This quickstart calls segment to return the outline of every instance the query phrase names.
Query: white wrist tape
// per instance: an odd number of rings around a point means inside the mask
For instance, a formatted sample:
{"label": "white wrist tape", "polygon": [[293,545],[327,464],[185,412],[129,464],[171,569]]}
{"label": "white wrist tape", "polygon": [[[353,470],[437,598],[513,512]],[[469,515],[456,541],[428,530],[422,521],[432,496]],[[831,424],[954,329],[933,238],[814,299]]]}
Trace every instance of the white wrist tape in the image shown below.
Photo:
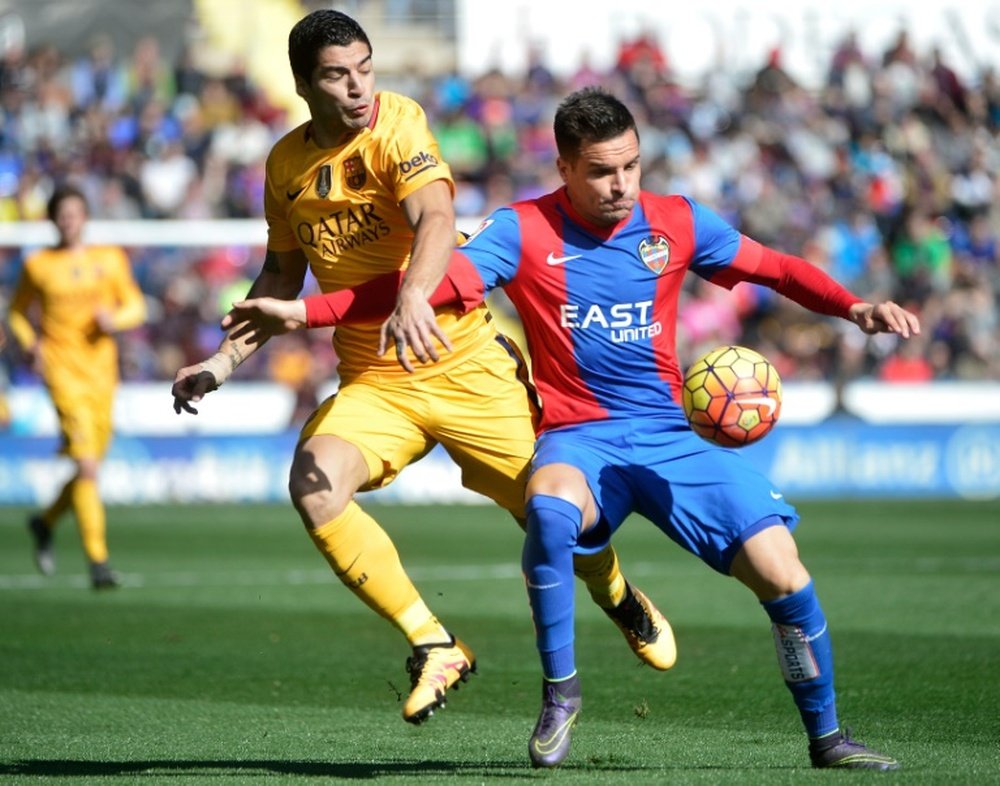
{"label": "white wrist tape", "polygon": [[215,379],[217,387],[221,386],[229,377],[235,369],[237,364],[231,356],[225,353],[220,351],[207,359],[200,364],[202,370],[210,372]]}

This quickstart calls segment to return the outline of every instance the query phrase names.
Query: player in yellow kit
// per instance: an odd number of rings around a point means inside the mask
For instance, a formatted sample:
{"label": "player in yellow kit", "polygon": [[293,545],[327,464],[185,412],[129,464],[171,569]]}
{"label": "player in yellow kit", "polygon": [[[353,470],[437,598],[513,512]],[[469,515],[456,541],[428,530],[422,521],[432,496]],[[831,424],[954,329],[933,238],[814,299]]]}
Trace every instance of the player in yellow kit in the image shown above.
{"label": "player in yellow kit", "polygon": [[[440,442],[461,468],[464,485],[491,498],[523,521],[525,480],[534,442],[534,398],[523,377],[523,363],[517,350],[497,332],[485,306],[462,316],[455,310],[435,313],[426,300],[441,279],[456,238],[452,202],[454,183],[420,106],[406,96],[375,91],[370,41],[354,20],[338,11],[320,10],[305,17],[290,31],[289,54],[298,93],[309,105],[311,120],[278,140],[267,160],[265,198],[268,238],[265,262],[248,296],[295,297],[309,268],[325,293],[351,287],[389,271],[406,270],[394,314],[384,326],[374,323],[337,328],[333,340],[339,359],[339,394],[322,403],[304,426],[292,464],[289,487],[292,500],[314,542],[341,581],[365,603],[397,627],[414,649],[407,663],[412,690],[403,707],[403,719],[419,724],[445,702],[445,692],[475,669],[474,654],[439,622],[411,583],[387,534],[353,499],[356,492],[381,487]],[[644,597],[633,592],[621,574],[613,551],[607,550],[578,565],[578,573],[642,658],[661,668],[673,658],[673,637],[668,624]],[[208,360],[177,372],[173,390],[175,411],[196,411],[191,405],[223,382],[258,344],[239,333],[237,325]],[[378,350],[382,329],[396,338],[397,358],[380,357]],[[449,351],[439,355],[435,340]]]}
{"label": "player in yellow kit", "polygon": [[[36,564],[43,574],[51,574],[55,568],[51,532],[62,514],[73,509],[89,564],[92,586],[98,590],[118,585],[108,562],[105,510],[98,491],[97,475],[112,435],[112,407],[119,376],[117,346],[113,334],[140,325],[146,316],[143,297],[131,274],[129,260],[119,247],[87,247],[82,239],[88,208],[83,193],[71,186],[56,189],[48,204],[48,216],[58,229],[58,246],[36,253],[26,260],[9,310],[9,328],[24,353],[39,368],[58,415],[64,452],[75,462],[75,472],[48,509],[28,521],[34,541]],[[40,313],[38,334],[29,317],[36,304]]]}

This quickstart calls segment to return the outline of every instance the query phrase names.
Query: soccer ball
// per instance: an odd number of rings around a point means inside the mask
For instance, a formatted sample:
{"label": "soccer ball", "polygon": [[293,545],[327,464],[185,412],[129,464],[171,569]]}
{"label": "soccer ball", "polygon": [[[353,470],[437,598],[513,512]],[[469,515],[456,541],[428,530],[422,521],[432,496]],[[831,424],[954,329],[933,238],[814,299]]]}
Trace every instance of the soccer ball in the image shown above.
{"label": "soccer ball", "polygon": [[692,364],[685,375],[682,393],[682,403],[685,414],[693,430],[703,438],[725,447],[740,447],[760,440],[771,430],[779,418],[781,407],[781,383],[778,373],[768,360],[759,353],[742,346],[723,346],[710,351]]}

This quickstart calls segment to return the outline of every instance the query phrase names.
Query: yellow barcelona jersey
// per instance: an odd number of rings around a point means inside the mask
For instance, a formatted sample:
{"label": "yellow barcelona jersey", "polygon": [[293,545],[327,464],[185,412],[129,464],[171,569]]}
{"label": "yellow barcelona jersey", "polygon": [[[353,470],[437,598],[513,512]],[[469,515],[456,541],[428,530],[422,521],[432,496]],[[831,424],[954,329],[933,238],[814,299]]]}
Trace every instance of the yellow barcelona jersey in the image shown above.
{"label": "yellow barcelona jersey", "polygon": [[[454,192],[453,180],[419,104],[406,97],[385,91],[378,93],[371,123],[343,144],[329,149],[316,146],[307,122],[278,141],[267,158],[265,208],[268,227],[268,248],[277,252],[302,248],[323,293],[352,287],[383,274],[407,267],[414,235],[400,202],[426,184],[445,179]],[[337,327],[333,341],[340,359],[339,374],[346,381],[365,371],[394,376],[405,374],[392,351],[381,358],[376,357],[381,322]],[[464,360],[495,335],[484,306],[462,317],[451,311],[439,311],[437,320],[453,344],[454,351],[443,355],[440,363],[417,368],[417,375],[439,373]]]}
{"label": "yellow barcelona jersey", "polygon": [[35,336],[28,320],[28,313],[34,302],[40,305],[40,340],[39,350],[44,378],[53,392],[72,395],[74,391],[105,391],[113,389],[118,379],[117,348],[114,338],[98,329],[95,316],[100,310],[114,317],[126,313],[137,317],[119,326],[125,328],[141,322],[144,311],[143,297],[132,276],[127,255],[118,247],[89,247],[80,250],[49,249],[38,252],[26,260],[10,309],[10,327],[22,346],[29,348],[35,344]]}

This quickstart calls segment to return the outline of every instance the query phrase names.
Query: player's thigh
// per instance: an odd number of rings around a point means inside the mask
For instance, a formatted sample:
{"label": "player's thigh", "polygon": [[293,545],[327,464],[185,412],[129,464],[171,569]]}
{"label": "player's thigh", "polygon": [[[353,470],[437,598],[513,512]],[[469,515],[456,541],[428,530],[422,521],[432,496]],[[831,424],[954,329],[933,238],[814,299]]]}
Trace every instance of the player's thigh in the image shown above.
{"label": "player's thigh", "polygon": [[674,540],[720,572],[728,574],[731,561],[744,542],[768,523],[779,522],[792,529],[799,519],[796,511],[758,470],[738,451],[715,447],[693,434],[668,441],[643,466],[633,469],[638,512],[648,518]]}
{"label": "player's thigh", "polygon": [[516,354],[511,354],[502,342],[492,342],[479,355],[455,369],[428,381],[433,409],[430,424],[431,433],[445,448],[461,470],[463,486],[492,499],[521,520],[524,515],[524,491],[534,446],[536,409],[533,391],[527,383],[523,362]]}
{"label": "player's thigh", "polygon": [[377,385],[362,381],[355,381],[342,387],[338,393],[324,401],[303,427],[299,441],[302,446],[314,437],[325,436],[336,437],[353,446],[359,451],[367,468],[367,478],[359,490],[379,488],[391,482],[404,467],[426,454],[435,443],[421,424],[425,417],[423,397],[415,394],[409,386]]}
{"label": "player's thigh", "polygon": [[112,390],[106,396],[90,395],[81,391],[65,391],[58,389],[51,389],[52,401],[57,414],[62,441],[62,452],[74,459],[98,459],[104,456],[110,442],[112,430]]}

